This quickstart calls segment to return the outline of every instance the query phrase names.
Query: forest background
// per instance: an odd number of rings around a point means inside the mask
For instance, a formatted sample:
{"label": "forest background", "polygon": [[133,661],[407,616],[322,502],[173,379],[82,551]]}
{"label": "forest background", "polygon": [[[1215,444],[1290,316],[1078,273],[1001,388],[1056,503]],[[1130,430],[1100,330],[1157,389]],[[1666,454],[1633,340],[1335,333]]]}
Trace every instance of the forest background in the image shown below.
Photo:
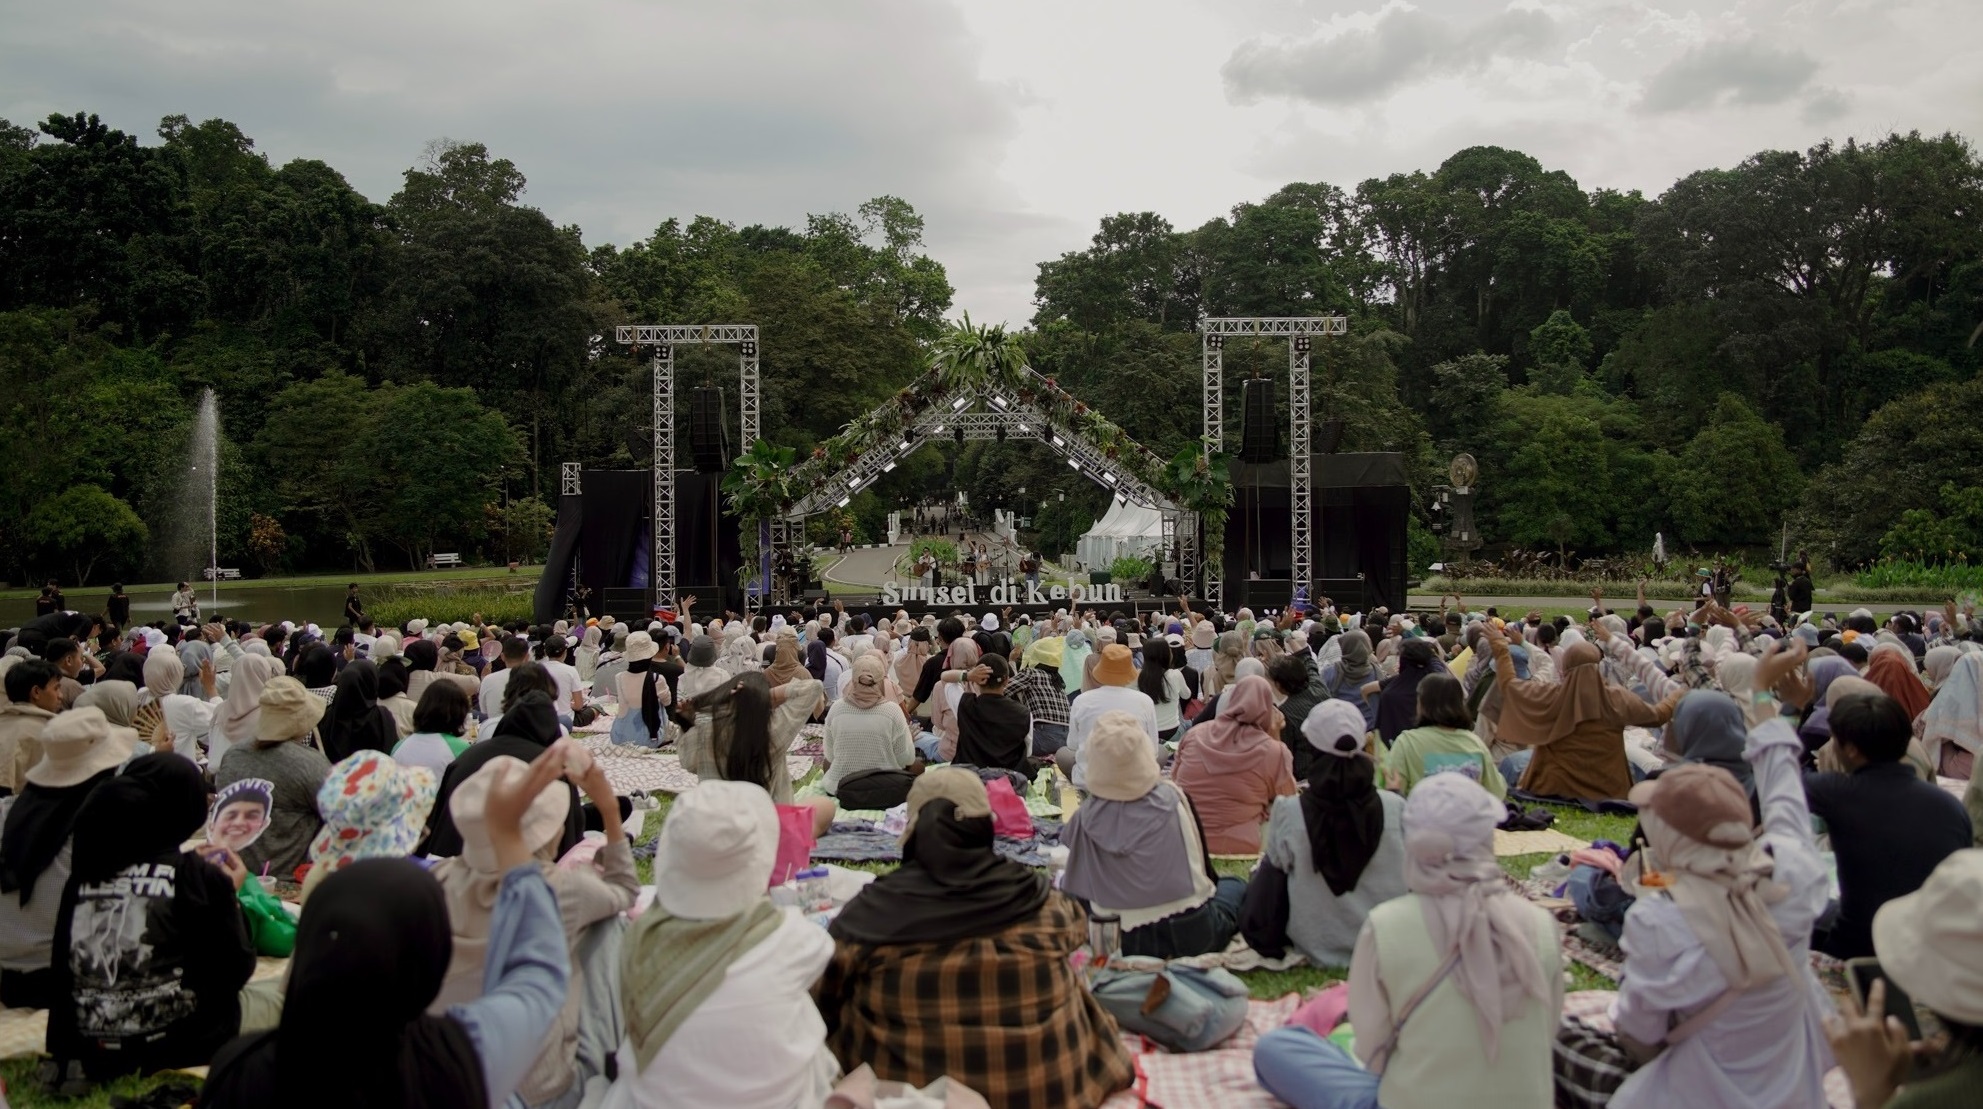
{"label": "forest background", "polygon": [[[911,380],[957,305],[912,203],[889,195],[788,228],[672,218],[639,243],[595,245],[527,203],[524,171],[477,143],[436,140],[384,204],[363,197],[321,160],[272,165],[234,124],[167,116],[149,142],[79,113],[25,128],[0,120],[0,578],[88,580],[197,570],[163,564],[201,391],[213,388],[221,410],[220,560],[262,574],[417,566],[438,549],[498,562],[542,551],[561,462],[642,469],[651,455],[647,365],[611,340],[616,323],[754,322],[762,328],[763,433],[804,451]],[[1983,162],[1961,136],[1907,134],[1754,155],[1735,167],[1694,172],[1655,197],[1583,187],[1516,150],[1469,147],[1433,169],[1343,185],[1297,182],[1191,230],[1148,212],[1104,216],[1089,248],[1041,263],[1024,342],[1033,365],[1164,458],[1198,440],[1200,316],[1346,314],[1352,333],[1315,351],[1315,417],[1344,421],[1343,450],[1401,450],[1414,477],[1413,569],[1437,556],[1426,500],[1456,451],[1480,460],[1479,523],[1490,544],[1589,556],[1643,553],[1661,532],[1669,551],[1774,552],[1783,535],[1832,567],[1899,565],[1966,578],[1983,558]],[[859,539],[878,537],[889,508],[959,491],[1032,517],[1039,546],[1064,551],[1106,506],[1106,496],[1035,444],[919,451],[849,506]],[[1285,448],[1285,344],[1227,343],[1228,414],[1244,377],[1279,375]],[[680,349],[678,388],[736,385],[733,350]]]}

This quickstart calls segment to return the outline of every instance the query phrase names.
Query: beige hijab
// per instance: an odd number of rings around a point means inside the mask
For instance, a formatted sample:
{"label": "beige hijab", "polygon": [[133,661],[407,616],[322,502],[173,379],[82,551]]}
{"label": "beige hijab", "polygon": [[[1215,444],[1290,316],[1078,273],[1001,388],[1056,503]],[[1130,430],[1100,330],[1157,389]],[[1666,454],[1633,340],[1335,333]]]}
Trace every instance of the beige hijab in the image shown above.
{"label": "beige hijab", "polygon": [[873,651],[863,652],[854,662],[852,670],[843,687],[841,697],[855,708],[864,710],[874,708],[883,701],[886,693],[886,667],[880,655]]}
{"label": "beige hijab", "polygon": [[775,642],[773,663],[765,670],[765,677],[771,688],[777,688],[797,678],[807,676],[807,672],[800,661],[796,634],[788,629],[779,632]]}
{"label": "beige hijab", "polygon": [[[1649,846],[1626,861],[1624,883],[1641,898],[1667,894],[1680,909],[1689,926],[1734,990],[1746,989],[1795,972],[1797,968],[1767,907],[1786,898],[1788,889],[1773,881],[1774,860],[1755,840],[1731,849],[1691,839],[1667,825],[1651,810],[1642,808],[1638,816]],[[1652,865],[1668,880],[1663,888],[1642,885],[1649,851]]]}

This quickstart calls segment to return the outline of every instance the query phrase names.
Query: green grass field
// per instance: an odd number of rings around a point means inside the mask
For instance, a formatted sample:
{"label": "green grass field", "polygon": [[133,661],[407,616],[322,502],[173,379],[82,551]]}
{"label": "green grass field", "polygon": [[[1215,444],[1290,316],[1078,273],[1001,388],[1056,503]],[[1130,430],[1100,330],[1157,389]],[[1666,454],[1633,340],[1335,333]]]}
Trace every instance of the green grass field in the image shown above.
{"label": "green grass field", "polygon": [[[512,574],[503,566],[464,567],[440,570],[411,570],[364,573],[354,571],[222,581],[219,588],[223,596],[232,589],[330,587],[341,587],[354,581],[360,584],[362,592],[378,586],[419,583],[456,582],[507,582],[520,578],[535,580],[541,568],[525,565]],[[108,583],[81,586],[65,581],[62,589],[71,596],[71,605],[85,604],[84,598],[109,593]],[[125,583],[127,592],[170,592],[177,587],[175,581],[154,583]],[[0,590],[0,600],[32,599],[39,595],[40,585],[30,587]],[[194,583],[203,597],[208,595],[211,583]]]}

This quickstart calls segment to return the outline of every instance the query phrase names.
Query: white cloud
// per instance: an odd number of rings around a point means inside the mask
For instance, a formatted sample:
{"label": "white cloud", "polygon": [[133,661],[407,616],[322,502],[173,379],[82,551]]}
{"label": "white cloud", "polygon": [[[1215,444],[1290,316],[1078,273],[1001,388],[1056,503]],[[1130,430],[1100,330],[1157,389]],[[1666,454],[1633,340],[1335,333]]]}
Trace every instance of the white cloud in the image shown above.
{"label": "white cloud", "polygon": [[1647,110],[1665,112],[1728,104],[1743,105],[1772,105],[1788,99],[1804,88],[1818,69],[1817,61],[1801,50],[1783,49],[1758,40],[1718,42],[1695,48],[1653,74],[1646,83],[1642,104]]}

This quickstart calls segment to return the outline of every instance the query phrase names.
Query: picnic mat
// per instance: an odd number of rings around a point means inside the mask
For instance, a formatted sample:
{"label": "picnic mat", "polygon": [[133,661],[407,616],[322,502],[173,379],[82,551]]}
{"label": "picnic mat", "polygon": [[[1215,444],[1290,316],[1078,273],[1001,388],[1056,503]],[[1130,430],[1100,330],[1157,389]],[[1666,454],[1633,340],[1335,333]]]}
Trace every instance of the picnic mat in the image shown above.
{"label": "picnic mat", "polygon": [[1175,1109],[1275,1109],[1283,1104],[1265,1091],[1254,1076],[1252,1058],[1254,1045],[1263,1033],[1284,1025],[1303,999],[1292,993],[1273,1001],[1251,1000],[1246,1025],[1231,1039],[1211,1051],[1174,1055],[1138,1035],[1123,1035],[1123,1041],[1133,1058],[1136,1074],[1132,1088],[1116,1094],[1103,1103],[1103,1109],[1137,1109],[1143,1105]]}
{"label": "picnic mat", "polygon": [[[1565,994],[1563,1009],[1564,1017],[1575,1017],[1597,1030],[1608,1033],[1614,1030],[1608,1011],[1616,995],[1614,991],[1579,991]],[[1824,1090],[1830,1109],[1855,1109],[1849,1080],[1841,1068],[1834,1067],[1825,1075]]]}
{"label": "picnic mat", "polygon": [[[865,862],[900,862],[901,845],[898,837],[867,821],[836,820],[826,835],[815,843],[810,856],[813,861]],[[1047,867],[1048,861],[1046,851],[1058,845],[1061,823],[1035,816],[1033,836],[1025,838],[998,836],[993,847],[1002,856],[1029,867]]]}
{"label": "picnic mat", "polygon": [[[700,779],[682,767],[679,756],[672,752],[612,743],[605,734],[577,733],[577,737],[605,770],[616,793],[624,796],[636,791],[678,794],[693,788]],[[816,763],[810,755],[787,754],[787,768],[795,781],[810,772]]]}
{"label": "picnic mat", "polygon": [[[44,1054],[48,1014],[45,1010],[0,1009],[0,1059]],[[286,971],[289,960],[259,957],[250,981],[257,981],[281,977]]]}
{"label": "picnic mat", "polygon": [[1498,858],[1540,853],[1566,853],[1591,846],[1588,842],[1552,829],[1535,831],[1512,831],[1496,830],[1494,834],[1494,853]]}

